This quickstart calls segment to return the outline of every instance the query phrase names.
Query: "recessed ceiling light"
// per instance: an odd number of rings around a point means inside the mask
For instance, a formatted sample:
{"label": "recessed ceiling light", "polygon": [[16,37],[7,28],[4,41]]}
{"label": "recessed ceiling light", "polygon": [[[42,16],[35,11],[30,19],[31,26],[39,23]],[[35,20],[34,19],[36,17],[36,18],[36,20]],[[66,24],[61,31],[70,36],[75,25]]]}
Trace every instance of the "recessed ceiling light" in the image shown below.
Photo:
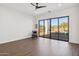
{"label": "recessed ceiling light", "polygon": [[58,7],[61,7],[62,5],[63,4],[58,4]]}

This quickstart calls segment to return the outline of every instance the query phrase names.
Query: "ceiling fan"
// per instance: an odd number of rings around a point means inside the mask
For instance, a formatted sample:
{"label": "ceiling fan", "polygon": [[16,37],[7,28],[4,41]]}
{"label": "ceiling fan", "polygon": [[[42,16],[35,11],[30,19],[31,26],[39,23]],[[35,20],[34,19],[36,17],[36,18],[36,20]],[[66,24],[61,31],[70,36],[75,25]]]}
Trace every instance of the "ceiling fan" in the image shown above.
{"label": "ceiling fan", "polygon": [[36,4],[32,3],[30,4],[33,6],[35,6],[36,11],[37,9],[47,7],[45,6],[39,6],[39,3],[34,3]]}

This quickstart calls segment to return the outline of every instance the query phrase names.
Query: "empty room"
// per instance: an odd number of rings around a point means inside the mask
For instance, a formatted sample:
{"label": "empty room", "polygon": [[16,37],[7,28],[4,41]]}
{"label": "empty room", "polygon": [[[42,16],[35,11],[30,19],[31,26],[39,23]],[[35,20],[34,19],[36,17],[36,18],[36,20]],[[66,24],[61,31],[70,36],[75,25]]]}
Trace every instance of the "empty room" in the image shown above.
{"label": "empty room", "polygon": [[79,4],[77,3],[0,3],[0,56],[79,56]]}

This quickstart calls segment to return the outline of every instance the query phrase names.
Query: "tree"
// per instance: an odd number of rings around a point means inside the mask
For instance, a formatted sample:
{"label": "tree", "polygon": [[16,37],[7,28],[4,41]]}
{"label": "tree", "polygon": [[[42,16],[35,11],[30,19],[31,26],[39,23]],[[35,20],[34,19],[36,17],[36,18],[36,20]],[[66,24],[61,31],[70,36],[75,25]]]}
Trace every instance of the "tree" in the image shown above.
{"label": "tree", "polygon": [[61,29],[62,27],[65,32],[68,27],[68,23],[64,22],[59,25],[59,26]]}
{"label": "tree", "polygon": [[51,31],[55,31],[57,29],[57,25],[54,25],[51,27]]}

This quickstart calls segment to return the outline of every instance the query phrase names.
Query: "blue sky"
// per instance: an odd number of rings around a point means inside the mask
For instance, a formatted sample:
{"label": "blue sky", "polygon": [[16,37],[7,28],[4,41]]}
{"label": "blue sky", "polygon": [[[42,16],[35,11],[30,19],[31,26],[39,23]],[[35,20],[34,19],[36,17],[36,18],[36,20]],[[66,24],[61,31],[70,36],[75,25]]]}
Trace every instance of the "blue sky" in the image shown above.
{"label": "blue sky", "polygon": [[52,19],[51,22],[52,27],[54,25],[58,25],[58,19]]}
{"label": "blue sky", "polygon": [[[64,22],[68,23],[66,22],[68,22],[68,17],[63,17],[65,18],[59,18],[59,25]],[[51,22],[52,27],[54,25],[58,25],[58,19],[52,19]]]}

